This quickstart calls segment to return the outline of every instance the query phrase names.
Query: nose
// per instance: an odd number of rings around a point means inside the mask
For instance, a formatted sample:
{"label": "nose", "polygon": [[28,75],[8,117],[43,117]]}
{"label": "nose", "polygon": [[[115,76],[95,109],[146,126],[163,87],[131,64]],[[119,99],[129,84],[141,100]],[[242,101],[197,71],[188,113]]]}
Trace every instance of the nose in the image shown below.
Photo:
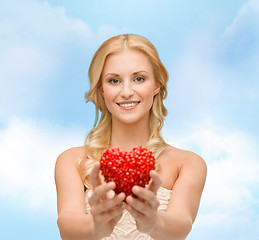
{"label": "nose", "polygon": [[130,81],[127,81],[123,82],[121,91],[120,93],[121,97],[125,98],[129,98],[133,96],[134,94],[134,90],[131,82]]}

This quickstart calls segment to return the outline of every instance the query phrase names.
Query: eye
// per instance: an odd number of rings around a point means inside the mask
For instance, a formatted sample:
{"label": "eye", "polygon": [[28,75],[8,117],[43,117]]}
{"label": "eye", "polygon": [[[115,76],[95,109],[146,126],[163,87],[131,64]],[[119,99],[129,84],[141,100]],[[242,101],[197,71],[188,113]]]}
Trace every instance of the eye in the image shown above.
{"label": "eye", "polygon": [[146,79],[143,77],[139,77],[141,76],[137,77],[133,80],[139,83],[144,81]]}
{"label": "eye", "polygon": [[109,79],[108,82],[112,84],[118,84],[120,81],[117,79]]}

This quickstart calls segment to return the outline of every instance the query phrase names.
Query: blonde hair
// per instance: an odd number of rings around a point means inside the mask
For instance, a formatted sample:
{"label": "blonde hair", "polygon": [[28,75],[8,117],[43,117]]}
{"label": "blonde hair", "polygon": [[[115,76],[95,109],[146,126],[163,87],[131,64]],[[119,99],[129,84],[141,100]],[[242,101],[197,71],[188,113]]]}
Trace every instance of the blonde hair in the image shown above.
{"label": "blonde hair", "polygon": [[[91,62],[88,73],[90,82],[90,91],[85,94],[86,102],[92,101],[95,105],[96,111],[94,126],[87,135],[85,142],[85,155],[79,162],[79,168],[83,182],[86,188],[92,188],[89,179],[89,175],[95,162],[98,162],[104,150],[110,147],[111,127],[112,118],[110,113],[106,107],[103,97],[100,90],[101,84],[102,72],[106,59],[109,55],[123,51],[125,49],[139,50],[146,55],[152,64],[155,81],[160,85],[160,92],[154,96],[153,103],[151,108],[149,121],[150,125],[150,136],[148,141],[146,147],[153,152],[156,159],[164,149],[166,144],[160,133],[164,122],[164,118],[167,114],[167,111],[163,103],[163,101],[167,95],[166,85],[168,80],[168,74],[164,66],[160,60],[158,53],[154,46],[146,39],[140,36],[131,34],[126,34],[124,35],[119,35],[106,40],[99,48],[96,52]],[[101,116],[99,120],[99,112],[101,112]]]}

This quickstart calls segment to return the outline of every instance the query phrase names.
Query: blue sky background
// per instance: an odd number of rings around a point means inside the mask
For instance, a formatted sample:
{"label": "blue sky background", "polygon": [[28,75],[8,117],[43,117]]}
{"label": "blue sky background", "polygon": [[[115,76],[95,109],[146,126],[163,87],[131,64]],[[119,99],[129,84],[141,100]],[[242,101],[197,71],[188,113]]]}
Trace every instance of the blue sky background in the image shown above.
{"label": "blue sky background", "polygon": [[204,158],[208,166],[208,176],[198,215],[188,240],[213,239],[259,240],[259,147],[259,0],[177,1],[133,0],[129,1],[109,0],[90,1],[48,0],[1,0],[0,5],[0,195],[0,213],[1,239],[60,239],[56,221],[56,196],[54,178],[54,166],[57,156],[67,148],[82,145],[86,133],[92,126],[94,119],[94,109],[91,103],[85,104],[84,93],[88,89],[87,74],[89,64],[94,53],[101,43],[109,37],[123,33],[135,33],[147,37],[157,48],[170,76],[166,104],[169,113],[166,119],[163,134],[166,140],[174,146],[196,152]]}

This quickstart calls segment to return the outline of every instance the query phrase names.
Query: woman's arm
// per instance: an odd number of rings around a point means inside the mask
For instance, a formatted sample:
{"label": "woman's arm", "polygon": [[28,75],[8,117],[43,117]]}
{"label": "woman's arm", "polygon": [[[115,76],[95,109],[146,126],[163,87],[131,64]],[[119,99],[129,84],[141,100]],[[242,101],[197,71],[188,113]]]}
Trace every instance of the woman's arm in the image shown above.
{"label": "woman's arm", "polygon": [[84,191],[84,187],[79,173],[77,167],[77,161],[83,153],[80,148],[71,148],[61,154],[58,158],[56,162],[55,171],[55,177],[57,193],[57,197],[58,217],[57,223],[59,228],[61,237],[64,240],[75,239],[91,239],[95,240],[100,239],[95,236],[95,231],[92,216],[85,213]]}
{"label": "woman's arm", "polygon": [[[156,203],[157,199],[154,194],[147,189],[141,188],[136,188],[133,192],[137,195],[139,199],[127,198],[130,207],[130,211],[137,223],[139,230],[148,233],[152,238],[162,240],[176,240],[185,239],[190,232],[198,210],[201,196],[206,178],[206,165],[202,158],[197,155],[190,152],[185,152],[185,156],[182,160],[183,163],[179,172],[179,175],[174,185],[172,194],[166,212],[162,212],[156,211],[157,205]],[[157,177],[153,177],[151,184],[159,184]]]}
{"label": "woman's arm", "polygon": [[201,196],[204,186],[206,178],[207,168],[204,160],[197,155],[190,152],[187,152],[188,155],[180,171],[179,176],[177,180],[174,185],[172,195],[168,207],[167,212],[158,212],[157,222],[156,226],[150,234],[154,239],[165,240],[181,239],[185,239],[188,235],[191,230],[197,214],[199,206]]}
{"label": "woman's arm", "polygon": [[[57,222],[60,232],[61,238],[64,240],[85,240],[89,239],[94,240],[98,240],[105,236],[109,235],[113,230],[111,226],[109,227],[110,218],[119,218],[124,208],[119,207],[125,197],[122,196],[115,196],[111,199],[105,199],[105,194],[114,188],[114,184],[102,184],[98,181],[94,183],[96,188],[91,197],[92,201],[99,204],[97,207],[93,203],[95,210],[93,214],[86,214],[85,209],[84,187],[78,170],[77,160],[83,155],[83,150],[80,148],[73,148],[66,151],[59,156],[56,163],[55,172],[55,176],[57,192],[58,218]],[[108,214],[98,211],[98,209],[106,209],[110,214]],[[94,179],[98,178],[97,174],[92,174]],[[98,167],[93,173],[98,171]],[[104,200],[100,202],[101,197]],[[114,210],[109,212],[110,208]],[[96,220],[98,224],[96,226]]]}

